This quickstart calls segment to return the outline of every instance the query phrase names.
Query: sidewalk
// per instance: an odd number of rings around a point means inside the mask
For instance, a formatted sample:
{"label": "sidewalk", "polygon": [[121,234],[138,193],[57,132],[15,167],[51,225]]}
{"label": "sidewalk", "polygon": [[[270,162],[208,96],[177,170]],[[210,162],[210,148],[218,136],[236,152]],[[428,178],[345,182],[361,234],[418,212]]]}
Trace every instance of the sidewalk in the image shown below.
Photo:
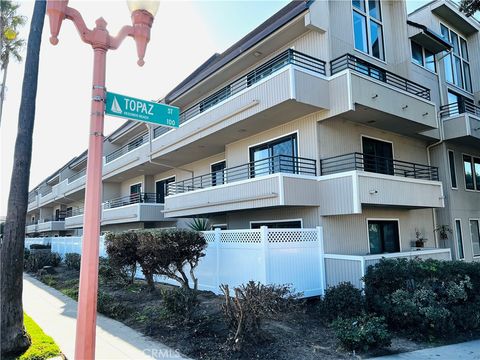
{"label": "sidewalk", "polygon": [[431,359],[440,360],[480,360],[480,340],[471,341],[457,344],[436,347],[410,352],[374,358],[376,360],[433,360]]}
{"label": "sidewalk", "polygon": [[[35,320],[42,329],[56,341],[62,351],[68,359],[73,360],[74,356],[75,335],[77,302],[54,289],[49,287],[28,275],[24,273],[23,290],[23,301],[24,311]],[[96,343],[96,360],[113,359],[117,360],[128,359],[176,359],[187,359],[178,352],[160,343],[148,339],[138,332],[116,321],[98,314],[97,318]]]}

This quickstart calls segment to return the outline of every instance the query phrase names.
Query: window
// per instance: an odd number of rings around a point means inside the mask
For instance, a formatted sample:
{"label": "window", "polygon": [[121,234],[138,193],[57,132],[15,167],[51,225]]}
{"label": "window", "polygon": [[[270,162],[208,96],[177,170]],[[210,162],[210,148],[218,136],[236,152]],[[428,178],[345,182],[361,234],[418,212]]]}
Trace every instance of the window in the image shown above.
{"label": "window", "polygon": [[130,186],[130,202],[131,204],[140,202],[141,198],[142,187],[142,183],[138,183]]}
{"label": "window", "polygon": [[461,221],[458,219],[456,219],[455,222],[455,232],[457,243],[457,255],[458,259],[464,259],[463,240],[461,225]]}
{"label": "window", "polygon": [[377,254],[398,252],[400,251],[399,232],[398,221],[394,220],[368,220],[368,234],[369,240],[370,254]]}
{"label": "window", "polygon": [[273,229],[278,228],[302,228],[302,221],[300,220],[289,220],[287,221],[275,221],[255,222],[251,222],[250,226],[252,230],[253,229],[258,229],[262,226],[266,226]]}
{"label": "window", "polygon": [[464,170],[465,180],[465,188],[469,190],[475,190],[480,191],[480,159],[469,155],[463,155]]}
{"label": "window", "polygon": [[225,161],[222,161],[211,165],[211,170],[212,186],[214,186],[224,184],[224,182],[226,163]]}
{"label": "window", "polygon": [[436,72],[435,55],[429,51],[413,41],[411,41],[412,61],[416,64],[421,66],[433,72]]}
{"label": "window", "polygon": [[450,173],[451,183],[451,187],[456,189],[457,187],[457,183],[455,167],[454,153],[452,150],[448,150],[448,156]]}
{"label": "window", "polygon": [[383,27],[380,0],[352,0],[353,12],[354,45],[356,49],[369,54],[381,60],[385,59],[383,36]]}
{"label": "window", "polygon": [[374,139],[367,137],[362,137],[363,159],[363,170],[365,171],[377,173],[393,175],[394,174],[393,157],[393,147],[391,143]]}
{"label": "window", "polygon": [[156,182],[156,202],[161,204],[165,203],[165,197],[168,196],[168,184],[174,183],[175,181],[175,177],[169,177],[171,178],[164,179]]}
{"label": "window", "polygon": [[480,236],[479,221],[477,220],[470,220],[470,226],[471,236],[473,251],[473,256],[480,256]]}
{"label": "window", "polygon": [[297,173],[298,171],[295,160],[297,156],[297,134],[292,134],[285,137],[278,139],[250,148],[250,162],[252,163],[250,171],[250,177],[271,174],[280,172],[293,173]]}
{"label": "window", "polygon": [[441,33],[443,38],[451,43],[453,47],[452,51],[444,57],[445,77],[447,81],[469,92],[472,92],[471,76],[470,72],[469,57],[467,42],[465,39],[455,32],[441,23]]}

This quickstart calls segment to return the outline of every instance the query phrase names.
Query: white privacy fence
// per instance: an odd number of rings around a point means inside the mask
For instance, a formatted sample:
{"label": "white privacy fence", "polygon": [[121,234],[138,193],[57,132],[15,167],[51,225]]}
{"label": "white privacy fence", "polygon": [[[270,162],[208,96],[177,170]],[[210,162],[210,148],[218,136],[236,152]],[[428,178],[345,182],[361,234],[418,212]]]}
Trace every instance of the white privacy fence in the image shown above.
{"label": "white privacy fence", "polygon": [[[59,253],[63,258],[66,253],[74,253],[81,254],[82,237],[46,237],[42,238],[25,238],[25,247],[30,249],[30,245],[37,244],[47,245],[51,245],[51,251]],[[107,256],[105,248],[104,240],[104,236],[99,236],[99,256],[103,257]]]}
{"label": "white privacy fence", "polygon": [[[322,295],[326,287],[336,285],[341,282],[349,281],[359,288],[363,287],[362,279],[368,266],[373,265],[383,258],[397,258],[401,257],[446,260],[451,260],[450,249],[432,249],[377,255],[345,255],[324,253],[322,228],[306,229],[270,229],[263,227],[259,229],[221,230],[207,231],[203,233],[207,242],[207,248],[195,271],[198,282],[199,289],[206,290],[219,294],[221,284],[227,284],[231,287],[246,283],[251,280],[267,284],[290,284],[295,291],[303,293],[304,297]],[[67,253],[81,253],[81,237],[53,237],[49,238],[26,238],[25,243],[26,248],[33,244],[50,244],[52,251],[57,252],[63,256]],[[106,255],[103,235],[99,240],[99,251],[101,257]],[[156,277],[157,281],[178,285],[175,281],[162,277]],[[137,276],[142,279],[143,275],[139,269]]]}

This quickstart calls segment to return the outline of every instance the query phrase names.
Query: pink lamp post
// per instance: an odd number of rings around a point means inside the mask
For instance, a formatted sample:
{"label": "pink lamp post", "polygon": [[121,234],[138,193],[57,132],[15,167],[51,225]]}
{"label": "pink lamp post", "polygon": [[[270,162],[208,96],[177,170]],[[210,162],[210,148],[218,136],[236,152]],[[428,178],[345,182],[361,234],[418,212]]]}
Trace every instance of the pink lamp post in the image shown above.
{"label": "pink lamp post", "polygon": [[159,5],[158,1],[140,0],[133,0],[127,1],[129,9],[132,13],[132,26],[124,26],[116,37],[110,36],[106,28],[107,22],[102,18],[96,19],[96,27],[92,30],[87,28],[83,19],[78,11],[68,6],[68,0],[47,0],[47,13],[49,17],[51,34],[50,41],[55,46],[58,42],[58,36],[63,20],[67,19],[73,21],[83,42],[91,45],[94,51],[94,61],[90,126],[87,167],[87,172],[82,252],[76,333],[75,360],[95,359],[96,310],[97,306],[99,243],[101,212],[102,178],[102,166],[104,117],[106,90],[105,86],[106,66],[106,51],[117,49],[127,36],[133,37],[136,43],[138,58],[137,64],[143,67],[146,48],[150,38],[150,32],[154,17]]}

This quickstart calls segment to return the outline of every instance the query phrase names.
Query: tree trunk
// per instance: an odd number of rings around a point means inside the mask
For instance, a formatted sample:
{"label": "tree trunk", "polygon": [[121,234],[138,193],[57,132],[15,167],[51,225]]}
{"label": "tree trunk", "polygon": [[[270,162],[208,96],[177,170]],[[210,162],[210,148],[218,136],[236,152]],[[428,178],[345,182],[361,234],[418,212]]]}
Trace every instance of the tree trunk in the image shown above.
{"label": "tree trunk", "polygon": [[22,96],[19,113],[18,132],[15,145],[14,160],[10,189],[4,237],[0,250],[0,264],[1,332],[1,352],[2,356],[9,354],[20,354],[30,346],[30,340],[24,329],[23,320],[22,292],[23,288],[23,262],[25,229],[32,146],[32,136],[34,123],[41,38],[45,16],[46,2],[42,0],[36,0],[34,7],[29,34],[22,90]]}

